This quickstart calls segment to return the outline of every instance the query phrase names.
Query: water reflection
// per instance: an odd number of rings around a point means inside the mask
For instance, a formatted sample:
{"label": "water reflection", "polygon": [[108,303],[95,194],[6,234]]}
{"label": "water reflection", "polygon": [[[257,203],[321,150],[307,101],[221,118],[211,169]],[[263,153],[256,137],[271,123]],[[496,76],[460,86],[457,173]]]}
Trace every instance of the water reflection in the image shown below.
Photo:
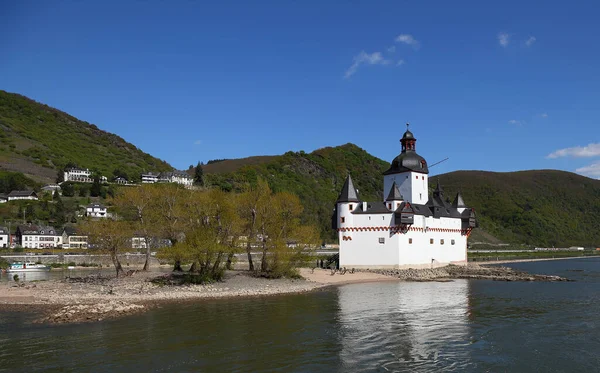
{"label": "water reflection", "polygon": [[464,370],[469,365],[468,348],[469,343],[468,306],[469,282],[464,280],[443,283],[433,282],[411,283],[364,284],[339,287],[340,324],[341,342],[340,360],[344,362],[343,370],[428,371],[433,369],[456,370]]}

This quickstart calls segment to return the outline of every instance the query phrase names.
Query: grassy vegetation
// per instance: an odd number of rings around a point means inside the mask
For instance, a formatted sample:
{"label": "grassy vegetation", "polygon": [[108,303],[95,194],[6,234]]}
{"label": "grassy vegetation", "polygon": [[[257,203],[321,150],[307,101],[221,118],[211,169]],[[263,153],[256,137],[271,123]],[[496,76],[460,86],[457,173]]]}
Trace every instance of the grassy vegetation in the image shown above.
{"label": "grassy vegetation", "polygon": [[47,179],[50,174],[54,178],[57,170],[61,169],[68,164],[74,164],[97,171],[108,177],[112,177],[114,169],[133,178],[139,178],[141,171],[167,171],[173,169],[169,164],[146,153],[116,135],[101,130],[94,125],[80,120],[63,112],[19,95],[0,90],[0,166]]}
{"label": "grassy vegetation", "polygon": [[39,191],[42,185],[28,177],[19,172],[15,172],[5,171],[0,170],[0,193],[7,194],[14,190],[32,190]]}

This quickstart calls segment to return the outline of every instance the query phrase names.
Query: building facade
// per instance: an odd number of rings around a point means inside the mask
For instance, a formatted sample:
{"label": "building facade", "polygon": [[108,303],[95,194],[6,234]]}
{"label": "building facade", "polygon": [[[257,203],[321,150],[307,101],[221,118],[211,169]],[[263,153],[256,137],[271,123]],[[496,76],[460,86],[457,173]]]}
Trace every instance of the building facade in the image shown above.
{"label": "building facade", "polygon": [[99,203],[90,203],[86,208],[86,216],[96,218],[106,218],[108,215],[106,206],[103,205]]}
{"label": "building facade", "polygon": [[[93,176],[93,172],[88,169],[72,168],[64,171],[64,180],[65,182],[69,181],[78,182],[92,183],[94,181]],[[108,180],[106,176],[100,176],[100,182],[106,182]]]}
{"label": "building facade", "polygon": [[7,199],[8,201],[19,200],[38,200],[38,198],[37,194],[33,191],[12,191],[7,195]]}
{"label": "building facade", "polygon": [[426,160],[416,153],[416,139],[408,129],[401,139],[402,153],[393,160],[388,170],[384,172],[384,201],[372,202],[361,201],[349,175],[346,180],[338,199],[332,220],[333,228],[337,230],[339,239],[339,263],[341,267],[366,268],[428,268],[452,264],[467,264],[467,239],[476,223],[474,210],[466,206],[459,192],[452,203],[447,202],[443,189],[439,184],[431,196],[428,192],[428,166]]}
{"label": "building facade", "polygon": [[61,243],[63,249],[88,249],[88,237],[84,235],[78,234],[74,228],[70,227],[66,227],[63,231],[61,237]]}
{"label": "building facade", "polygon": [[0,248],[10,248],[10,243],[11,245],[10,238],[10,234],[7,228],[5,227],[0,227]]}
{"label": "building facade", "polygon": [[159,182],[164,183],[175,183],[183,185],[190,188],[193,184],[193,179],[190,175],[183,171],[172,171],[170,172],[162,172],[158,174],[152,173],[152,172],[141,174],[142,183],[155,183]]}
{"label": "building facade", "polygon": [[159,175],[156,173],[149,172],[147,173],[141,174],[141,179],[142,183],[154,183],[158,182]]}
{"label": "building facade", "polygon": [[58,234],[53,227],[33,225],[21,225],[17,227],[16,234],[17,244],[24,248],[38,249],[43,248],[54,248],[60,245],[62,240],[62,236]]}

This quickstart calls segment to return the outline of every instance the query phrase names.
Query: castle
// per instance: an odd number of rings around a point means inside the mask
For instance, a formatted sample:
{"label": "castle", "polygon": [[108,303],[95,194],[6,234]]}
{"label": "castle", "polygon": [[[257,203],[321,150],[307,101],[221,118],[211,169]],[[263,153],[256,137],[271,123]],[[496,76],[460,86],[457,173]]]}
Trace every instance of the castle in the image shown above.
{"label": "castle", "polygon": [[408,127],[401,140],[402,151],[392,162],[389,169],[384,172],[384,202],[361,202],[350,175],[347,178],[337,201],[333,217],[333,228],[337,230],[339,239],[339,267],[356,268],[429,268],[452,264],[467,264],[467,239],[476,224],[475,210],[466,206],[459,192],[452,203],[448,202],[439,183],[430,197],[428,191],[428,178],[429,170],[426,160],[416,152],[416,139]]}

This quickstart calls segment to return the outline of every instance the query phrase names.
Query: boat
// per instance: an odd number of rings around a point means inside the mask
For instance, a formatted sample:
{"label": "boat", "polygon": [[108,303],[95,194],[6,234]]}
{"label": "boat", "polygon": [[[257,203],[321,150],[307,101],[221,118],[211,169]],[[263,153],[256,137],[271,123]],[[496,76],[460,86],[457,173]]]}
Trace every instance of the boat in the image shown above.
{"label": "boat", "polygon": [[27,272],[38,272],[49,271],[52,267],[45,265],[41,264],[37,264],[33,262],[15,262],[10,264],[10,266],[7,270],[6,273]]}

